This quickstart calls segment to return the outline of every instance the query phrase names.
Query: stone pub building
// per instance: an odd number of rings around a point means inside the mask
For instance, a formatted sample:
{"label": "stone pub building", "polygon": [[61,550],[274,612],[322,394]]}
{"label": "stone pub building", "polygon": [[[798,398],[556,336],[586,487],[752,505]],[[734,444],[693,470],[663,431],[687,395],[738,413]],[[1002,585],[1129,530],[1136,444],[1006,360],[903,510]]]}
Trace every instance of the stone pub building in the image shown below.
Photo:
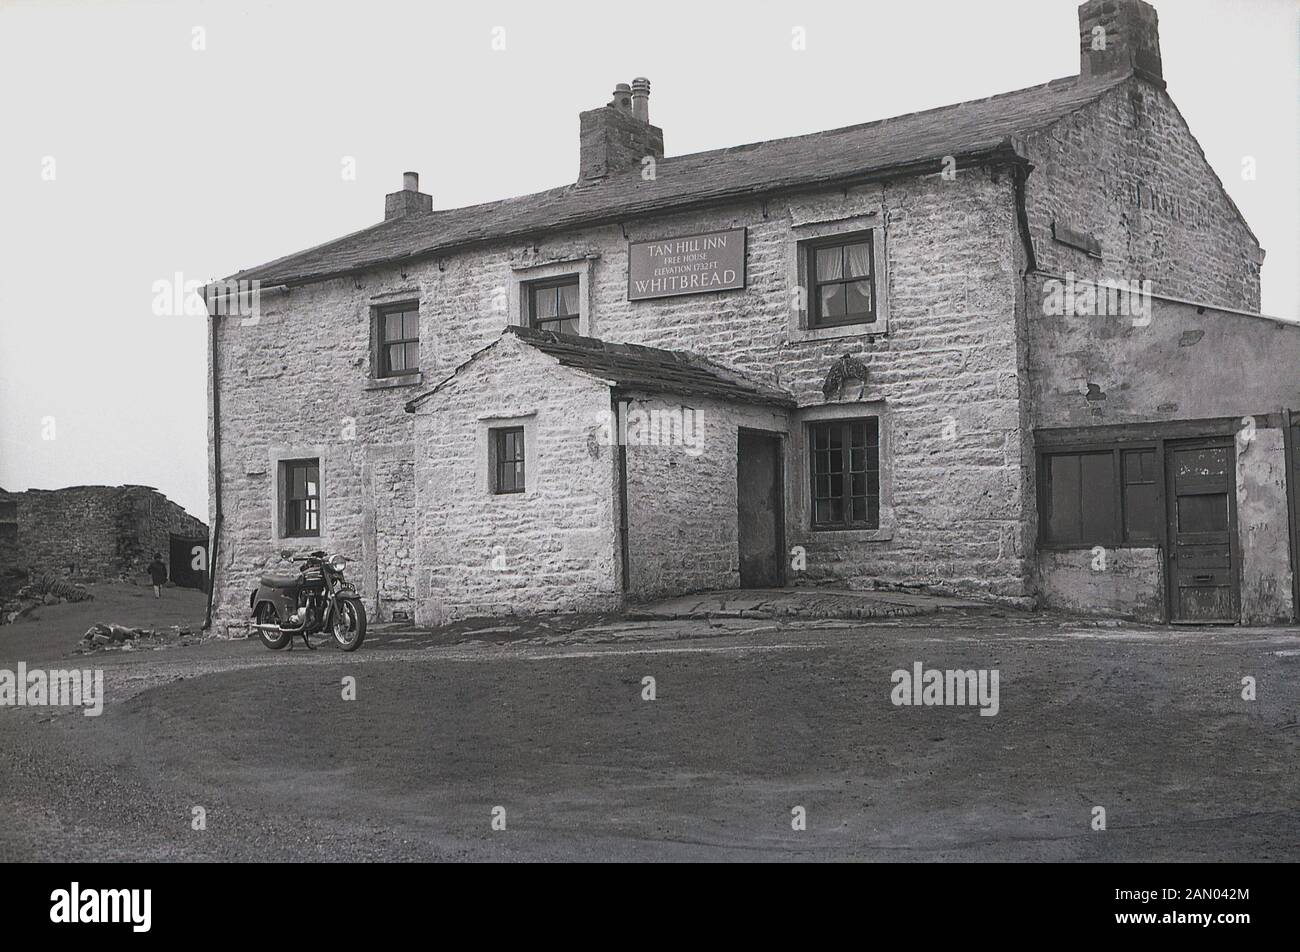
{"label": "stone pub building", "polygon": [[210,318],[215,621],[242,625],[251,588],[285,548],[344,552],[374,616],[432,623],[471,615],[616,608],[635,600],[693,590],[829,582],[855,587],[914,588],[1173,622],[1276,622],[1296,619],[1300,326],[1259,315],[1261,248],[1164,87],[1155,9],[1139,0],[1088,0],[1079,9],[1079,74],[997,96],[821,133],[691,155],[665,155],[663,131],[650,122],[648,80],[618,85],[609,104],[580,113],[576,182],[471,208],[437,209],[412,172],[386,202],[382,224],[233,276],[262,286],[258,319]]}

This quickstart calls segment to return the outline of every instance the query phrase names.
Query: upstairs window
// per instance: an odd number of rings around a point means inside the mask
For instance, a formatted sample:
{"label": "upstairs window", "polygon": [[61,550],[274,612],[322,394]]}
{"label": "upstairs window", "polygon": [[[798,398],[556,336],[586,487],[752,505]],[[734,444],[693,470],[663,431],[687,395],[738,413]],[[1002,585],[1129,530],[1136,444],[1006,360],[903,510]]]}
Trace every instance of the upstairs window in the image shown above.
{"label": "upstairs window", "polygon": [[495,494],[521,493],[525,491],[525,450],[524,427],[518,426],[495,428],[491,430],[491,446],[492,488]]}
{"label": "upstairs window", "polygon": [[537,329],[575,335],[579,334],[580,307],[579,302],[579,276],[568,275],[560,278],[542,280],[530,283],[528,287],[530,326]]}
{"label": "upstairs window", "polygon": [[862,419],[826,421],[809,425],[813,529],[879,529],[880,502],[879,418],[871,417]]}
{"label": "upstairs window", "polygon": [[319,459],[289,460],[283,463],[284,511],[284,537],[314,537],[320,535],[320,506],[321,496]]}
{"label": "upstairs window", "polygon": [[868,232],[850,237],[841,237],[809,243],[807,269],[809,292],[809,323],[813,328],[853,324],[876,323],[876,305],[873,242],[872,234]]}
{"label": "upstairs window", "polygon": [[419,322],[418,305],[413,303],[380,309],[377,318],[377,348],[378,368],[377,377],[391,377],[414,373],[419,370]]}

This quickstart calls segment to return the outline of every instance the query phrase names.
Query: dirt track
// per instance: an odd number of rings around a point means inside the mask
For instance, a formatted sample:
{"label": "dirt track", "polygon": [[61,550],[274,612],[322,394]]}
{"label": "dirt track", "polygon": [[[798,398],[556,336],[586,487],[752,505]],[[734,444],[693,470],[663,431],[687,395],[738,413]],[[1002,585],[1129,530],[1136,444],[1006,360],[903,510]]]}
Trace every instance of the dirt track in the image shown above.
{"label": "dirt track", "polygon": [[[1296,632],[1229,629],[1193,631],[1079,626],[1050,619],[977,617],[959,614],[886,623],[784,625],[738,620],[719,626],[687,621],[615,626],[586,635],[446,644],[380,633],[360,652],[270,653],[255,642],[214,642],[195,647],[102,656],[109,701],[98,719],[65,710],[0,707],[0,859],[441,859],[1300,860],[1299,637]],[[981,717],[975,707],[902,707],[891,704],[891,672],[919,661],[934,668],[997,668],[1001,675],[998,716]],[[37,623],[0,630],[0,666],[67,666],[82,606],[62,606]],[[1107,830],[1089,829],[1094,805],[1107,808]],[[1242,701],[1240,680],[1257,678],[1258,700]],[[807,831],[791,830],[793,806],[807,808]],[[357,678],[357,700],[341,699],[344,676]],[[190,829],[195,805],[207,810],[207,829]],[[494,806],[506,808],[506,830],[490,829]],[[641,700],[645,676],[656,678],[657,700]]]}

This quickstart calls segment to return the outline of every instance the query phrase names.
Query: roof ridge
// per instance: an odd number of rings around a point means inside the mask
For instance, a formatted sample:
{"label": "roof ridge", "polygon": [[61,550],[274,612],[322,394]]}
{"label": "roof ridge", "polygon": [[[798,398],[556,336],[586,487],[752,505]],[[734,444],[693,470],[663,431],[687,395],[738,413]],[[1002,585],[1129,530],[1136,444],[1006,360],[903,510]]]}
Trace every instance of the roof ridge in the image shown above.
{"label": "roof ridge", "polygon": [[[696,204],[790,188],[811,187],[848,179],[863,179],[931,161],[946,154],[975,157],[1008,147],[1009,137],[1047,128],[1067,113],[1094,101],[1130,78],[1127,74],[1095,82],[1072,75],[982,97],[830,129],[658,158],[661,174],[647,183],[637,168],[585,183],[571,182],[515,196],[391,219],[237,273],[231,279],[261,278],[279,283],[305,284],[341,276],[388,263],[425,257],[482,242],[606,220],[619,209],[629,218]],[[791,156],[806,142],[815,156],[801,161]],[[731,186],[717,178],[732,166]]]}

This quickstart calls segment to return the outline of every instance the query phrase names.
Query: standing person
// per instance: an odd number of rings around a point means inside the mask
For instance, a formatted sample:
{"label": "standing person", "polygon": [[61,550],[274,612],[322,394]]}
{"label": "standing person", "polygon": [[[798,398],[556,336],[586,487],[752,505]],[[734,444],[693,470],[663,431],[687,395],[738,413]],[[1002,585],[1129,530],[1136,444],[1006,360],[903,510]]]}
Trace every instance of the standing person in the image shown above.
{"label": "standing person", "polygon": [[154,553],[153,560],[149,565],[147,569],[152,582],[155,598],[160,598],[161,586],[167,581],[168,575],[168,571],[166,565],[162,562],[160,553]]}

